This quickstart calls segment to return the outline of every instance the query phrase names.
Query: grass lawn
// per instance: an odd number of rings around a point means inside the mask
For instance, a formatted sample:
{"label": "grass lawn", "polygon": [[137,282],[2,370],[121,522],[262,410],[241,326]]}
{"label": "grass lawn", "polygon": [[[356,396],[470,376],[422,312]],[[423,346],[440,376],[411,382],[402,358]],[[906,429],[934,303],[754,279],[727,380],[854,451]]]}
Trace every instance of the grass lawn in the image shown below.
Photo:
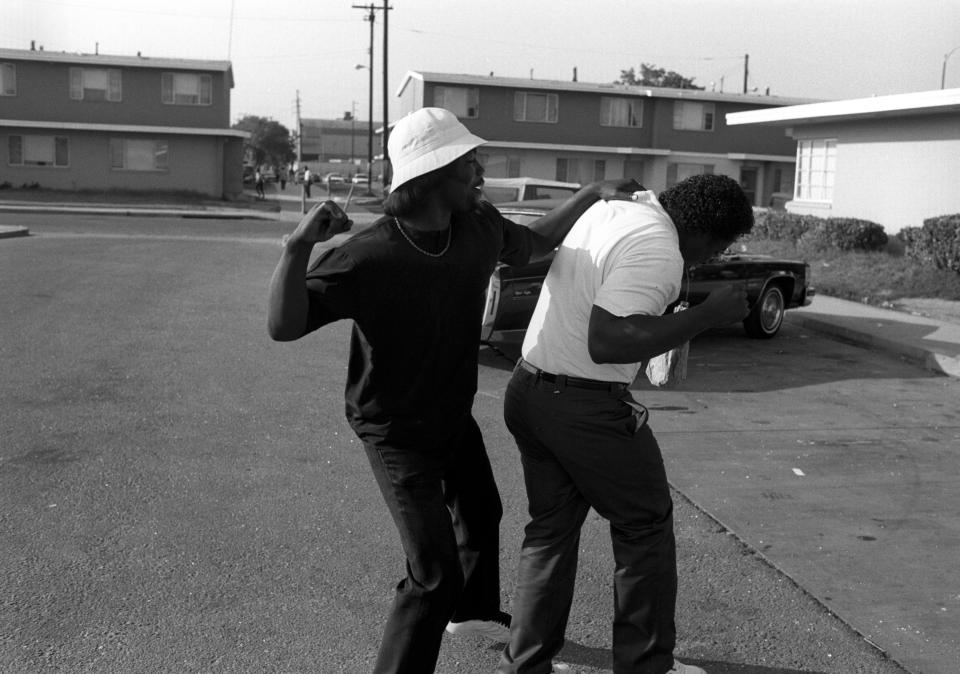
{"label": "grass lawn", "polygon": [[735,245],[740,248],[745,247],[747,252],[808,261],[811,269],[811,283],[820,294],[874,304],[880,304],[901,298],[927,298],[960,301],[960,274],[949,270],[939,270],[932,266],[924,266],[899,252],[892,236],[887,250],[875,252],[851,252],[814,250],[786,241],[763,239],[747,239]]}

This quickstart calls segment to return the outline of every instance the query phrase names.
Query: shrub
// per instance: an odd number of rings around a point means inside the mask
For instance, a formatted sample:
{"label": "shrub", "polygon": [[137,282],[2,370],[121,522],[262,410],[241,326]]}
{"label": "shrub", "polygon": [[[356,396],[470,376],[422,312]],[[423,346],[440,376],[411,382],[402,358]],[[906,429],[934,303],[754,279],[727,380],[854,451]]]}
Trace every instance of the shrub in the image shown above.
{"label": "shrub", "polygon": [[933,264],[937,269],[952,270],[960,274],[960,214],[952,214],[925,219],[922,228],[910,227],[902,229],[898,235],[903,242],[907,256],[926,265]]}
{"label": "shrub", "polygon": [[815,216],[804,215],[769,209],[755,211],[755,224],[750,234],[750,238],[788,241],[795,244],[805,232],[824,219]]}
{"label": "shrub", "polygon": [[888,238],[881,225],[869,221],[851,218],[829,218],[821,220],[814,226],[803,234],[801,238],[805,248],[813,250],[868,251],[882,250],[887,243]]}

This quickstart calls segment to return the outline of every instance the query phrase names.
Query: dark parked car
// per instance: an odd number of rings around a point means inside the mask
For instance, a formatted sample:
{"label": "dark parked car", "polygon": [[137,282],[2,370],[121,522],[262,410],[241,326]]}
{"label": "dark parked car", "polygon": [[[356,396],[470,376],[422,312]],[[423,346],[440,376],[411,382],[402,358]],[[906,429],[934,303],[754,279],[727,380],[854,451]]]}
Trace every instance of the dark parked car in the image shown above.
{"label": "dark parked car", "polygon": [[[809,305],[816,291],[809,285],[809,265],[802,261],[778,259],[766,256],[742,254],[727,251],[716,258],[692,268],[681,288],[680,299],[687,299],[692,306],[703,301],[710,292],[719,286],[732,283],[742,284],[746,288],[751,308],[750,314],[743,320],[744,329],[749,336],[756,338],[772,338],[779,332],[786,309]],[[513,267],[502,265],[495,270],[489,283],[484,311],[481,340],[489,341],[495,332],[526,330],[554,254],[550,255],[523,266]],[[553,207],[539,202],[534,206],[520,202],[512,204],[501,204],[497,207],[509,220],[527,225]]]}

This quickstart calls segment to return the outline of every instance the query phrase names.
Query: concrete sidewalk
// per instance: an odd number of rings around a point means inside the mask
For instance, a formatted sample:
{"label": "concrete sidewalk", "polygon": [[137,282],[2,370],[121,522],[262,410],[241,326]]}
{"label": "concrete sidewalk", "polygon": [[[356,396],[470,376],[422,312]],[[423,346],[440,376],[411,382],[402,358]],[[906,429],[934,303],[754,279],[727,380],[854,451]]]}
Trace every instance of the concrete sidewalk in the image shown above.
{"label": "concrete sidewalk", "polygon": [[960,378],[960,322],[947,322],[903,312],[825,296],[816,296],[810,306],[788,312],[790,319],[810,329],[891,353],[931,370]]}

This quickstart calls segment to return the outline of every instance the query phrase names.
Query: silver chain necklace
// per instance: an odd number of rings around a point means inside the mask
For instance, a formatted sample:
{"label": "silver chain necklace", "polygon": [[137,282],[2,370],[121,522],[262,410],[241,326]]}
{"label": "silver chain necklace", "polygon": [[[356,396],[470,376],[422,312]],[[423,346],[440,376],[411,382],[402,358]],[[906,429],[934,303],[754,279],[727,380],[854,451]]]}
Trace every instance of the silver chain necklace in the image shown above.
{"label": "silver chain necklace", "polygon": [[437,253],[433,253],[425,250],[415,243],[405,231],[402,225],[397,217],[394,217],[394,221],[399,231],[406,240],[419,252],[430,257],[438,258],[443,256],[449,248],[452,238],[452,226],[448,226],[448,234],[447,241],[443,249]]}

